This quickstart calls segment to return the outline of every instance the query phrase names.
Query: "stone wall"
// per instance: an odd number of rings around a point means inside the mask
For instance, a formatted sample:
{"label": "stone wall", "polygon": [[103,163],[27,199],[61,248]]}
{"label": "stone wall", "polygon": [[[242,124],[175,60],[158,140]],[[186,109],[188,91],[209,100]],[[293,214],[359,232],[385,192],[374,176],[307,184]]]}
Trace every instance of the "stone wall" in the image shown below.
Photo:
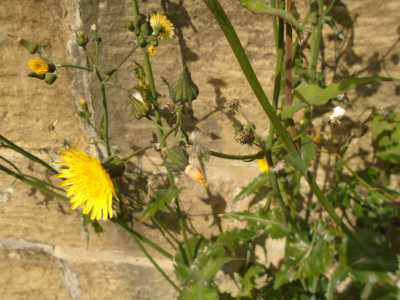
{"label": "stone wall", "polygon": [[[53,162],[65,144],[78,146],[101,158],[104,154],[103,147],[91,145],[95,134],[76,114],[81,97],[86,99],[97,124],[101,121],[102,109],[99,85],[92,73],[63,68],[58,71],[58,80],[51,86],[27,76],[29,53],[6,35],[12,33],[39,44],[44,53],[57,63],[86,64],[84,53],[76,46],[74,32],[79,29],[89,34],[91,24],[96,24],[103,41],[99,58],[105,64],[115,65],[133,47],[132,34],[124,26],[133,16],[131,1],[27,0],[19,1],[1,0],[0,8],[0,134],[48,162]],[[108,222],[100,222],[106,232],[96,235],[91,229],[89,245],[77,212],[69,210],[69,205],[49,197],[0,173],[0,190],[3,194],[0,206],[0,294],[6,299],[155,299],[175,299],[177,294],[151,265],[126,232]],[[267,136],[267,122],[218,26],[202,1],[188,0],[138,1],[142,12],[163,11],[170,16],[177,30],[173,39],[161,40],[157,55],[151,57],[156,84],[163,107],[169,102],[168,86],[178,78],[184,64],[189,66],[194,80],[200,89],[199,97],[185,114],[184,121],[189,131],[196,129],[201,132],[204,145],[213,150],[235,154],[255,153],[257,148],[240,145],[233,140],[233,124],[244,121],[241,116],[227,113],[225,106],[228,100],[240,99],[243,109],[249,115],[263,137]],[[400,1],[386,0],[384,5],[372,0],[342,0],[333,13],[344,33],[344,44],[339,44],[330,29],[326,28],[323,67],[329,80],[343,78],[354,73],[360,76],[377,75],[400,78],[399,59]],[[178,186],[187,186],[181,197],[184,209],[190,221],[190,231],[211,236],[232,225],[218,217],[221,212],[232,209],[233,197],[259,173],[255,164],[211,158],[204,166],[210,186],[209,190],[183,176],[178,176]],[[222,4],[227,11],[267,95],[271,98],[275,55],[271,22],[268,17],[256,16],[240,7],[239,1],[223,0]],[[118,147],[122,156],[154,142],[157,132],[149,122],[135,120],[131,112],[127,92],[108,86],[111,145]],[[122,184],[126,202],[144,206],[148,185],[164,184],[154,172],[164,172],[159,153],[152,149],[130,163]],[[350,117],[366,107],[399,105],[400,86],[398,82],[387,82],[347,93],[356,108],[348,110]],[[50,175],[15,152],[2,148],[0,155],[13,162],[26,173],[56,182]],[[133,74],[134,60],[143,63],[138,50],[112,81],[128,89],[136,86],[136,80]],[[173,249],[152,223],[137,224],[133,227],[172,253]],[[159,216],[171,230],[179,232],[174,216],[167,214]],[[169,275],[173,274],[173,264],[150,250]],[[301,12],[308,1],[298,0],[297,5]],[[11,185],[14,191],[8,200],[4,194]],[[164,122],[170,121],[166,107],[163,111],[167,117]],[[191,163],[201,166],[192,155]],[[141,214],[133,214],[137,221]]]}

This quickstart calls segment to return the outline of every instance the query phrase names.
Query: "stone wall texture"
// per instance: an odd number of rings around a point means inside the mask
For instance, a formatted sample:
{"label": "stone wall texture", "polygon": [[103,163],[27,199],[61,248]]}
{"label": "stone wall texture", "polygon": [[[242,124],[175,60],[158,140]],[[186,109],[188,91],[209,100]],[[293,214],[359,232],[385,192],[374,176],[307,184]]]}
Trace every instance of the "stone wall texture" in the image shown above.
{"label": "stone wall texture", "polygon": [[[76,114],[81,97],[86,99],[93,114],[93,121],[98,124],[102,115],[101,93],[95,76],[84,71],[60,68],[56,83],[48,87],[41,81],[27,77],[29,53],[6,35],[13,34],[38,43],[44,53],[58,64],[87,64],[85,54],[76,46],[74,32],[80,29],[89,34],[91,24],[96,24],[102,39],[99,60],[105,64],[114,65],[133,48],[133,36],[124,25],[133,19],[132,1],[44,0],[1,0],[0,6],[0,134],[50,163],[65,145],[76,145],[100,158],[104,156],[104,148],[91,144],[96,134]],[[49,197],[8,176],[0,173],[0,286],[1,299],[175,299],[177,294],[153,267],[127,233],[110,222],[101,222],[105,232],[98,235],[91,230],[89,245],[79,217],[67,204]],[[256,153],[256,147],[242,146],[233,140],[233,124],[243,120],[241,116],[228,114],[225,108],[227,101],[240,98],[243,110],[249,115],[263,137],[267,136],[268,123],[249,87],[222,32],[202,1],[192,0],[138,0],[142,13],[157,11],[167,14],[176,26],[175,37],[160,42],[157,55],[151,57],[156,84],[162,106],[171,102],[167,87],[178,78],[184,64],[190,67],[193,79],[200,88],[200,96],[185,113],[184,120],[189,132],[196,129],[201,132],[204,145],[213,150],[235,154]],[[339,0],[333,15],[344,34],[344,42],[339,44],[331,29],[326,28],[323,53],[325,62],[322,66],[328,79],[340,79],[355,74],[362,76],[376,75],[400,78],[399,58],[400,50],[400,2],[396,0],[379,1],[369,0]],[[178,176],[177,186],[186,186],[181,199],[192,232],[212,236],[233,225],[219,218],[220,212],[231,210],[233,197],[259,173],[256,164],[212,158],[203,166],[210,185],[209,190],[183,176]],[[267,95],[272,97],[275,62],[275,51],[270,17],[254,15],[241,7],[239,1],[220,0],[237,32]],[[124,155],[155,142],[156,131],[150,122],[136,120],[131,112],[127,93],[111,86],[107,88],[109,110],[111,143]],[[164,173],[159,153],[152,150],[132,160],[122,183],[125,201],[141,205],[145,203],[148,184],[156,186],[164,183],[155,173]],[[400,103],[400,82],[386,82],[350,92],[347,96],[355,105],[349,112],[374,106],[380,108]],[[24,172],[57,183],[56,179],[20,155],[8,149],[0,148],[1,157],[11,161]],[[116,75],[113,82],[130,89],[137,84],[133,74],[134,62],[144,63],[138,50]],[[135,223],[134,228],[172,253],[175,251],[152,223]],[[173,264],[160,255],[149,250],[169,276],[173,276]],[[175,216],[166,214],[159,217],[170,230],[179,232]],[[299,0],[295,3],[301,14],[308,1]],[[14,189],[9,199],[4,196],[10,186]],[[355,149],[356,153],[371,156],[366,147],[363,152]],[[323,184],[329,174],[317,179]],[[192,163],[199,166],[199,162],[191,156]],[[133,217],[140,218],[140,212]],[[172,121],[166,117],[165,123]]]}

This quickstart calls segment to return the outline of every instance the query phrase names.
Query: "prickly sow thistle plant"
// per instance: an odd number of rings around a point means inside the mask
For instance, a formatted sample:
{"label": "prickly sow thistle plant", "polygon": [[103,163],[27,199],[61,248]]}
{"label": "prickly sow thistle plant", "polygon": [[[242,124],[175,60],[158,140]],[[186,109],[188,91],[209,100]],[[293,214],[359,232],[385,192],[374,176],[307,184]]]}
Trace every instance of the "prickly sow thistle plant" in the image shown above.
{"label": "prickly sow thistle plant", "polygon": [[[98,232],[101,227],[97,220],[109,220],[128,232],[165,279],[179,294],[181,299],[332,299],[350,296],[337,290],[337,286],[346,279],[351,282],[350,297],[366,299],[378,295],[392,300],[399,296],[395,278],[398,274],[398,253],[400,214],[398,207],[400,193],[380,185],[380,174],[372,169],[354,171],[343,158],[355,134],[343,135],[343,143],[334,145],[334,153],[324,144],[331,140],[326,127],[339,131],[346,129],[342,122],[346,116],[342,95],[349,89],[360,85],[392,79],[382,77],[348,78],[341,82],[328,84],[317,70],[323,24],[338,29],[331,15],[335,2],[311,1],[309,9],[312,24],[302,24],[292,16],[290,0],[271,1],[241,0],[241,4],[258,16],[272,16],[277,52],[273,100],[269,101],[253,70],[235,31],[218,0],[203,0],[225,35],[260,106],[270,121],[268,139],[263,139],[251,120],[254,116],[246,112],[237,99],[231,99],[227,109],[244,118],[244,124],[236,124],[232,138],[238,142],[238,146],[246,144],[258,149],[256,153],[243,155],[221,153],[207,148],[202,144],[197,131],[187,132],[182,117],[187,107],[198,98],[200,90],[192,78],[190,68],[185,65],[180,78],[170,78],[169,96],[175,104],[168,106],[176,118],[170,128],[163,125],[159,100],[160,95],[156,90],[150,59],[163,45],[162,39],[173,38],[175,27],[168,17],[157,12],[148,13],[146,18],[140,13],[137,1],[133,0],[134,19],[126,25],[134,41],[134,47],[116,66],[100,65],[97,54],[103,41],[96,25],[92,25],[90,35],[80,30],[76,31],[76,44],[84,50],[89,62],[88,66],[53,63],[41,50],[40,46],[13,35],[9,35],[32,55],[40,55],[28,62],[33,72],[27,75],[53,84],[60,68],[73,68],[93,73],[99,81],[103,108],[103,118],[99,127],[92,123],[92,114],[85,99],[81,99],[78,116],[98,134],[95,143],[104,145],[108,157],[103,162],[77,147],[69,147],[61,151],[60,171],[0,135],[1,146],[12,149],[44,167],[62,181],[56,186],[21,174],[11,162],[1,161],[0,170],[50,195],[71,203],[71,209],[78,209]],[[198,234],[188,235],[186,218],[179,197],[183,188],[178,188],[174,177],[183,173],[209,190],[209,182],[201,169],[191,164],[188,150],[205,162],[209,157],[250,162],[258,166],[261,173],[232,200],[238,202],[251,196],[258,205],[250,205],[248,210],[224,212],[215,218],[223,217],[245,225],[224,232],[210,240]],[[177,250],[174,256],[136,232],[119,187],[119,178],[124,175],[127,161],[148,150],[159,151],[168,176],[169,188],[149,189],[147,204],[141,213],[140,223],[152,220],[169,237]],[[122,90],[138,122],[151,122],[159,132],[158,141],[122,157],[110,147],[106,85]],[[372,113],[374,140],[378,154],[388,165],[400,162],[398,143],[393,142],[398,136],[400,120],[393,110],[386,114]],[[329,155],[337,161],[331,171],[335,180],[333,189],[321,191],[309,166],[316,166],[320,154]],[[144,66],[136,62],[134,68],[137,85],[132,88],[124,88],[110,80],[138,49],[142,51]],[[257,247],[277,239],[284,240],[281,263],[275,266],[261,260]],[[147,251],[144,244],[174,262],[176,278],[168,277]],[[157,211],[173,211],[177,214],[181,235],[171,233],[157,218]],[[313,110],[316,105],[335,106],[324,119],[320,129],[313,126]],[[222,292],[217,276],[231,269],[228,278],[239,278],[231,283],[237,291]],[[311,34],[309,57],[298,46],[305,34]],[[305,179],[310,188],[310,193],[304,196],[300,191],[301,178]],[[297,51],[292,51],[292,29],[298,34]],[[304,112],[304,116],[297,125],[293,120],[294,114]],[[223,267],[234,261],[241,269]],[[342,169],[346,169],[351,178],[343,176]],[[339,207],[344,216],[337,214]],[[94,46],[97,55],[91,54]]]}

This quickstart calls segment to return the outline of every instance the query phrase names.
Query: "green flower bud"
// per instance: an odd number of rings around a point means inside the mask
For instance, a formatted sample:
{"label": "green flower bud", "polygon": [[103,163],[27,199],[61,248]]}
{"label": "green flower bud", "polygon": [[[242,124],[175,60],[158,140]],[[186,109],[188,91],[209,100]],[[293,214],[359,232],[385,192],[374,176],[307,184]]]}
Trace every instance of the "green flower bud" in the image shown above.
{"label": "green flower bud", "polygon": [[106,66],[103,68],[102,67],[102,71],[103,71],[105,75],[109,76],[113,75],[116,70],[114,67],[108,65]]}
{"label": "green flower bud", "polygon": [[135,28],[134,24],[132,23],[134,22],[129,21],[131,22],[127,22],[126,25],[127,29],[132,32],[134,32]]}
{"label": "green flower bud", "polygon": [[38,74],[34,72],[32,72],[30,73],[26,76],[36,78],[42,80],[46,79],[45,78],[45,74]]}
{"label": "green flower bud", "polygon": [[139,91],[135,91],[130,97],[133,112],[136,119],[140,119],[147,116],[151,108],[151,104],[146,100],[144,99],[142,95]]}
{"label": "green flower bud", "polygon": [[145,47],[147,45],[147,41],[145,39],[142,35],[139,35],[138,38],[138,42],[141,47]]}
{"label": "green flower bud", "polygon": [[32,43],[21,38],[12,34],[7,35],[12,38],[17,42],[26,48],[30,54],[34,54],[38,52],[38,45],[34,43]]}
{"label": "green flower bud", "polygon": [[156,38],[155,40],[151,40],[149,43],[149,44],[154,46],[157,47],[158,45],[158,41]]}
{"label": "green flower bud", "polygon": [[84,34],[82,31],[76,31],[75,33],[76,39],[78,46],[83,47],[85,47],[87,44],[89,40],[88,39]]}
{"label": "green flower bud", "polygon": [[152,27],[151,27],[149,22],[146,22],[140,26],[140,29],[141,33],[148,36],[151,35],[153,30]]}
{"label": "green flower bud", "polygon": [[45,80],[46,84],[50,85],[54,83],[55,82],[57,78],[56,74],[52,73],[46,73]]}
{"label": "green flower bud", "polygon": [[198,97],[199,91],[197,85],[192,81],[191,76],[189,69],[185,67],[182,74],[181,75],[180,79],[171,85],[170,90],[170,95],[172,99],[176,102],[180,102],[183,104],[187,102],[190,103]]}
{"label": "green flower bud", "polygon": [[180,171],[184,172],[189,163],[188,159],[189,157],[186,151],[180,147],[176,146],[175,147],[169,148],[166,152],[166,157],[164,160],[164,165],[168,170],[176,172]]}
{"label": "green flower bud", "polygon": [[102,165],[107,171],[109,175],[113,178],[120,177],[124,174],[125,168],[125,163],[121,159],[116,156],[109,156],[102,164]]}

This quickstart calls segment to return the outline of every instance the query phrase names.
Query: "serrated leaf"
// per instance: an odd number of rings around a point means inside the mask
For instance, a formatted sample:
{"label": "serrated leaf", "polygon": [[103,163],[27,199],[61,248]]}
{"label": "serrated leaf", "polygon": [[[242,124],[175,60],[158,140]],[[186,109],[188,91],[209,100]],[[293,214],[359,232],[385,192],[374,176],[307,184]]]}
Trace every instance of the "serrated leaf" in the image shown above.
{"label": "serrated leaf", "polygon": [[234,198],[233,202],[239,201],[252,194],[261,188],[261,187],[270,183],[270,178],[268,173],[262,173],[257,177],[247,186]]}
{"label": "serrated leaf", "polygon": [[397,146],[391,146],[391,147],[387,149],[382,151],[378,151],[376,154],[377,157],[383,160],[385,160],[394,163],[400,163],[400,145],[395,145]]}
{"label": "serrated leaf", "polygon": [[217,289],[206,286],[202,281],[198,281],[196,282],[185,289],[184,289],[179,298],[181,300],[217,300],[218,296]]}
{"label": "serrated leaf", "polygon": [[310,32],[311,30],[301,25],[292,14],[288,13],[284,10],[270,7],[265,3],[265,0],[240,0],[242,6],[250,10],[255,13],[264,14],[281,18],[284,22],[290,24],[296,31],[300,37],[302,31]]}
{"label": "serrated leaf", "polygon": [[338,37],[342,40],[344,39],[344,35],[343,34],[339,29],[333,17],[329,16],[322,16],[322,18],[323,22],[329,26],[335,32]]}
{"label": "serrated leaf", "polygon": [[310,105],[318,105],[325,104],[331,99],[339,95],[344,92],[364,84],[370,84],[382,81],[394,81],[395,79],[383,77],[371,77],[357,78],[353,76],[343,81],[338,83],[334,83],[330,85],[326,88],[322,88],[315,84],[311,84],[301,87],[294,91],[293,98],[293,102],[300,101],[302,102],[298,103],[298,102],[290,106],[284,107],[281,113],[281,117],[284,119],[293,117],[294,113],[301,109]]}
{"label": "serrated leaf", "polygon": [[239,292],[238,297],[241,297],[252,298],[252,292],[256,286],[255,280],[258,276],[260,273],[264,272],[264,268],[260,265],[256,264],[257,265],[252,265],[246,272],[240,281],[242,285],[241,291]]}
{"label": "serrated leaf", "polygon": [[166,211],[167,209],[166,205],[171,203],[174,199],[176,199],[179,194],[183,188],[179,188],[181,189],[172,189],[174,190],[162,189],[158,190],[156,193],[155,201],[147,204],[146,208],[141,219],[141,221],[143,221],[151,217],[152,217],[160,210]]}
{"label": "serrated leaf", "polygon": [[236,252],[236,248],[241,244],[245,243],[254,238],[258,236],[259,236],[259,234],[253,230],[234,228],[232,231],[228,232],[224,232],[219,235],[218,238],[213,247],[228,248],[234,255]]}
{"label": "serrated leaf", "polygon": [[315,241],[311,243],[303,240],[296,236],[287,241],[285,253],[285,259],[280,271],[276,275],[274,286],[275,290],[286,283],[299,279],[305,279],[321,275],[327,271],[334,259],[335,252],[335,246],[334,241],[330,233],[327,230],[315,233]]}

